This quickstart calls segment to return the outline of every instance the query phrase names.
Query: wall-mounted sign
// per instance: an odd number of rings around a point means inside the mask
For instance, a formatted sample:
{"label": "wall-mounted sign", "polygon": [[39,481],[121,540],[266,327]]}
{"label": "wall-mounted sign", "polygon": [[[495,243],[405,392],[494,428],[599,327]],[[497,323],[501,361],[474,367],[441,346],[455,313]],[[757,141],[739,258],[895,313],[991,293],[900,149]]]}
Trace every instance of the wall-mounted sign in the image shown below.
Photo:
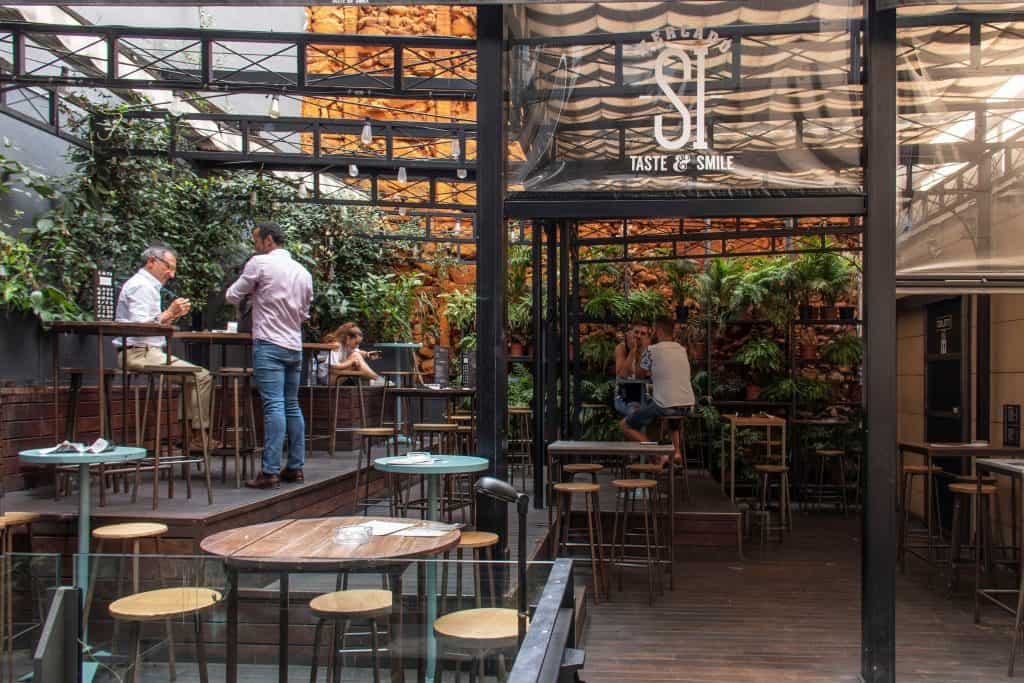
{"label": "wall-mounted sign", "polygon": [[[653,118],[654,137],[660,149],[677,154],[658,154],[630,155],[630,172],[650,174],[691,174],[705,172],[731,172],[735,167],[734,155],[708,152],[706,97],[706,60],[712,49],[724,54],[732,49],[732,39],[719,36],[714,30],[667,27],[651,33],[652,40],[641,42],[641,50],[657,54],[655,65],[655,80],[662,94],[675,111],[674,115],[656,114]],[[693,111],[678,92],[691,83],[695,85],[695,94],[692,99]],[[670,78],[681,73],[681,77],[674,81]],[[667,123],[668,116],[676,121]]]}
{"label": "wall-mounted sign", "polygon": [[952,329],[953,325],[953,319],[951,315],[945,315],[936,318],[935,323],[936,329],[939,335],[939,353],[944,355],[948,353],[948,336]]}
{"label": "wall-mounted sign", "polygon": [[1020,447],[1020,426],[1021,406],[1018,404],[1004,404],[1003,409],[1003,423],[1004,427],[1003,440],[1003,445],[1010,447]]}

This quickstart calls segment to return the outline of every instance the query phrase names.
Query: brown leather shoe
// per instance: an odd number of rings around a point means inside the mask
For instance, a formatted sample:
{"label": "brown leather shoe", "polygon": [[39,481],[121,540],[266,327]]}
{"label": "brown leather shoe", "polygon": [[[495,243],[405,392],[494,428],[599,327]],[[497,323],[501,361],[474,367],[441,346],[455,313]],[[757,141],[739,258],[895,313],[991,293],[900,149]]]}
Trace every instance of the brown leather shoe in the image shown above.
{"label": "brown leather shoe", "polygon": [[304,482],[304,471],[301,469],[294,469],[286,468],[281,472],[280,477],[281,481],[289,483],[300,483]]}
{"label": "brown leather shoe", "polygon": [[262,473],[262,471],[256,478],[245,483],[246,487],[257,489],[277,489],[280,485],[280,479],[278,475]]}

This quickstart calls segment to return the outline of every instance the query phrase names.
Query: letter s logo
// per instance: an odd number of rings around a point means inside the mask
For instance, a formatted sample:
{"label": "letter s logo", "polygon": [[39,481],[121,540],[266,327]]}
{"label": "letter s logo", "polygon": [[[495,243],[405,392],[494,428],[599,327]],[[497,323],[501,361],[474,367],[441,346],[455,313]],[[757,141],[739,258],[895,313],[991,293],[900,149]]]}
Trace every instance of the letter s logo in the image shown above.
{"label": "letter s logo", "polygon": [[659,146],[669,150],[680,150],[689,142],[691,122],[689,111],[668,82],[665,72],[665,68],[670,59],[675,58],[682,62],[684,83],[690,80],[692,68],[691,60],[687,53],[681,49],[673,46],[664,46],[656,61],[656,82],[661,90],[680,115],[680,136],[674,139],[667,138],[664,133],[664,115],[658,113],[654,118],[654,134]]}

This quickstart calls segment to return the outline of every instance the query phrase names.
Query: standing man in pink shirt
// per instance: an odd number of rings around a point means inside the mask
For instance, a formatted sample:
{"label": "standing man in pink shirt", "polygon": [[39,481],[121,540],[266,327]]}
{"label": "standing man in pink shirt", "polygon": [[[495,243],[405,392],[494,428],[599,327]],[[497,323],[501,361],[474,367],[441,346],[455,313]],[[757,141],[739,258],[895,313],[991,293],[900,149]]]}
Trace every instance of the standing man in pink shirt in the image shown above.
{"label": "standing man in pink shirt", "polygon": [[[263,405],[265,438],[261,474],[245,484],[254,489],[278,488],[281,480],[288,482],[303,482],[305,425],[298,399],[298,390],[302,361],[302,324],[309,316],[308,312],[312,296],[312,277],[306,269],[291,258],[290,253],[283,248],[284,238],[281,227],[272,221],[255,223],[252,234],[257,254],[248,261],[240,277],[227,291],[226,300],[237,305],[250,296],[253,307],[253,359],[254,377]],[[281,470],[284,439],[287,432],[289,451],[287,466]]]}

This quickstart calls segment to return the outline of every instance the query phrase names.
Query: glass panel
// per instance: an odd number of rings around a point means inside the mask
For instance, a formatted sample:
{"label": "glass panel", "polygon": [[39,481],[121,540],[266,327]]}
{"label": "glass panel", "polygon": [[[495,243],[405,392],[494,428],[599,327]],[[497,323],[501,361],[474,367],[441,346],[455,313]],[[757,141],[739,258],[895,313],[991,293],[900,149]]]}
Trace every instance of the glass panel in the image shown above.
{"label": "glass panel", "polygon": [[[319,616],[327,617],[319,631],[318,680],[326,680],[332,638],[336,637],[345,680],[373,680],[371,619],[376,621],[381,679],[393,679],[393,652],[401,654],[407,680],[414,680],[418,669],[428,670],[428,609],[435,615],[435,672],[484,666],[490,679],[503,667],[510,670],[517,651],[517,563],[487,560],[486,549],[479,560],[468,560],[473,551],[465,550],[466,560],[457,557],[384,563],[351,563],[327,569],[297,564],[287,576],[288,617],[286,654],[289,680],[309,680]],[[95,585],[91,599],[87,598],[87,640],[92,651],[88,659],[110,676],[124,676],[138,634],[141,638],[142,681],[166,681],[171,665],[168,643],[173,641],[175,669],[179,678],[198,679],[201,655],[197,648],[193,606],[197,607],[211,680],[223,680],[228,653],[227,636],[231,618],[227,599],[232,581],[221,559],[208,556],[92,555],[89,571]],[[238,569],[237,656],[239,679],[274,679],[282,662],[280,604],[283,575],[272,567],[254,565]],[[498,607],[510,611],[485,617],[510,628],[508,639],[496,638],[486,650],[469,648],[456,636],[483,617],[478,613],[458,616],[459,611]],[[526,594],[532,608],[541,597],[552,563],[534,562],[528,564]],[[177,606],[167,621],[148,619],[137,632],[127,613],[145,614],[168,604]],[[192,589],[189,598],[159,601],[157,595],[129,598],[140,593],[170,589]],[[360,599],[348,592],[346,601],[321,597],[339,591],[362,591]],[[395,629],[401,629],[401,639],[391,637]],[[344,634],[346,615],[351,618]]]}
{"label": "glass panel", "polygon": [[[55,588],[61,585],[60,556],[53,554],[12,553],[1,557],[0,584],[3,591],[2,605],[10,604],[10,613],[4,617],[6,622],[1,630],[4,649],[0,654],[0,662],[5,668],[11,661],[15,681],[32,672],[32,656],[38,643]],[[9,635],[13,635],[13,639],[8,641]],[[0,677],[6,675],[6,670]]]}
{"label": "glass panel", "polygon": [[1024,133],[1024,76],[1018,74],[1024,42],[1024,22],[983,22],[964,13],[962,19],[948,25],[904,27],[898,30],[899,117],[898,128],[900,155],[898,171],[897,270],[901,276],[1016,275],[1024,274],[1024,239],[1015,221],[1021,210],[1022,157],[1019,145]]}
{"label": "glass panel", "polygon": [[687,192],[725,188],[740,192],[776,188],[804,191],[861,191],[862,106],[860,33],[853,22],[861,17],[861,3],[811,2],[785,9],[760,11],[738,1],[713,3],[671,2],[627,12],[611,4],[588,5],[585,11],[574,5],[532,5],[513,13],[510,64],[509,186],[511,191],[556,191],[631,190]]}

